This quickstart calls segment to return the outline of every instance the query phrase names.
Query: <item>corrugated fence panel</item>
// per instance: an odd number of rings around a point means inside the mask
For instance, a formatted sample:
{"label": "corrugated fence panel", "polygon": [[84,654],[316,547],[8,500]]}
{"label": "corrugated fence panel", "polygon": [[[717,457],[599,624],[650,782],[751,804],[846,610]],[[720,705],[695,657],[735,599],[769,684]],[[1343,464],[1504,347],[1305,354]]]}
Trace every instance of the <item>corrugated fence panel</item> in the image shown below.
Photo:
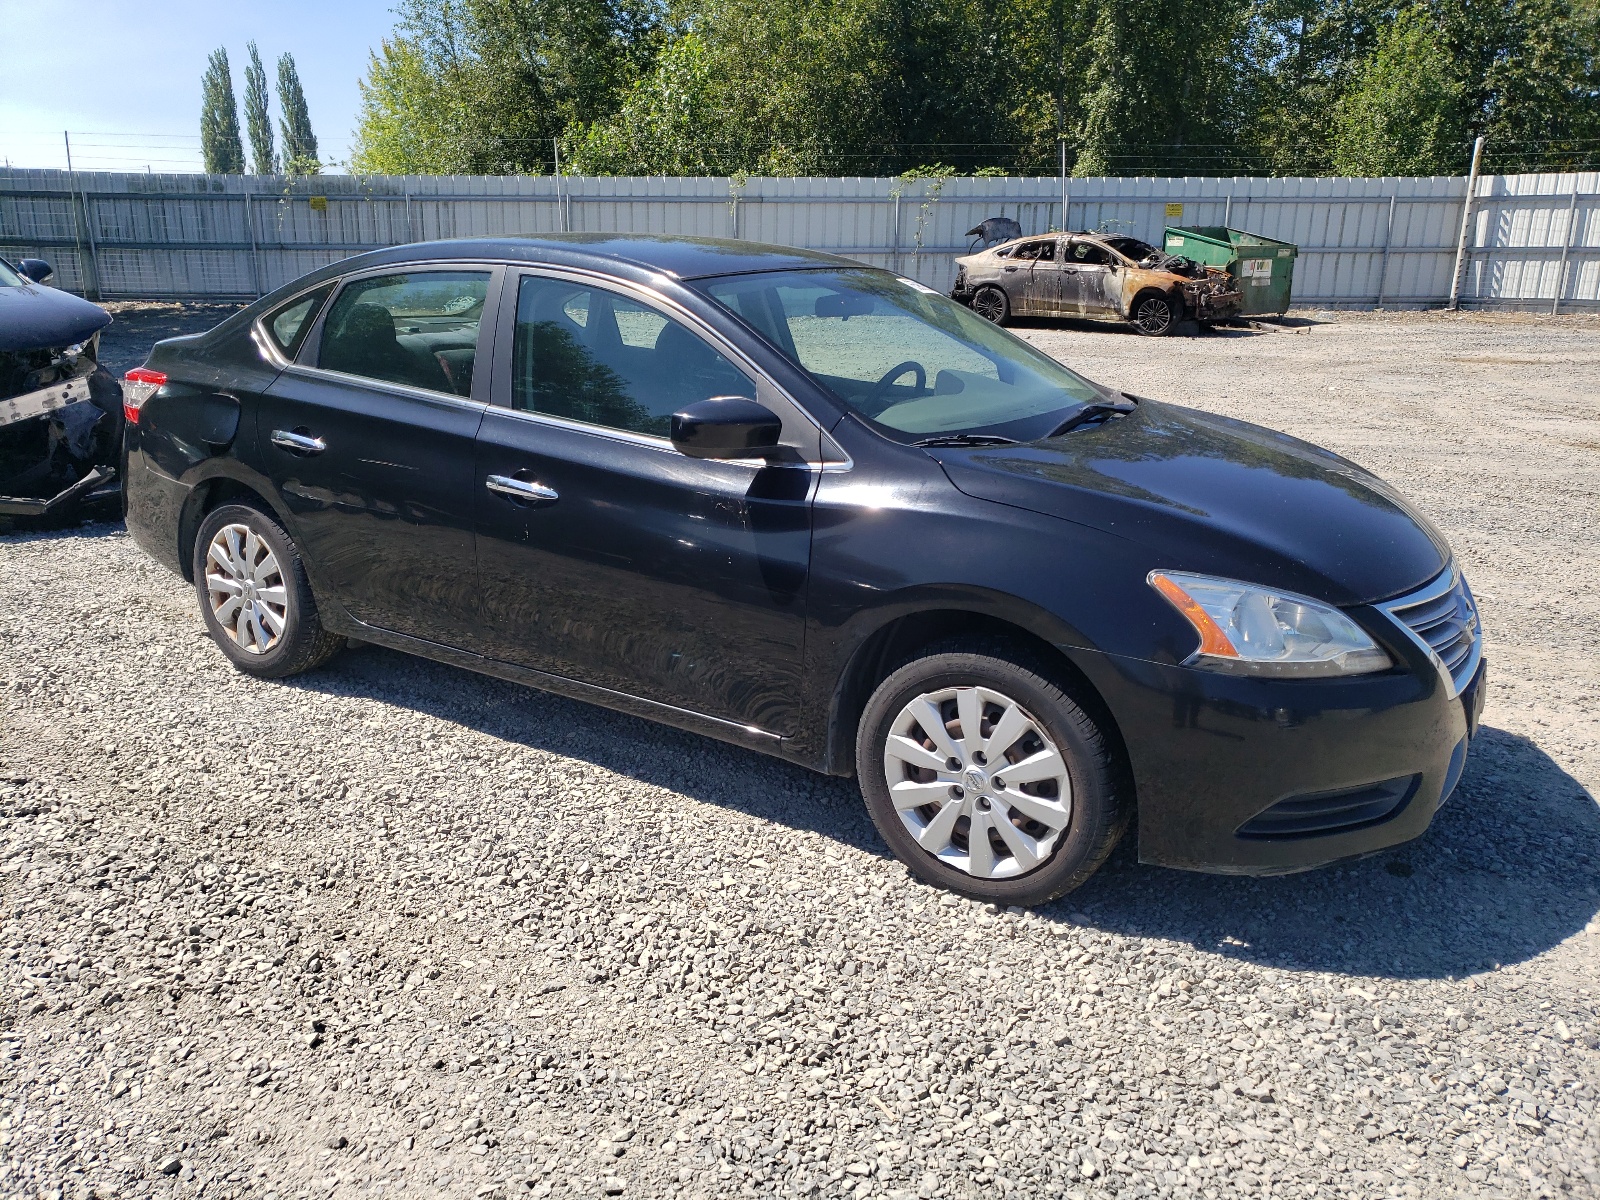
{"label": "corrugated fence panel", "polygon": [[[1012,216],[1029,235],[1066,227],[1121,232],[1159,244],[1168,225],[1227,225],[1298,244],[1295,302],[1326,305],[1435,304],[1450,296],[1465,185],[1464,178],[955,178],[942,180],[865,178],[772,178],[329,176],[307,179],[0,170],[0,255],[51,259],[60,287],[107,296],[247,297],[273,290],[314,268],[369,249],[415,241],[478,236],[507,237],[563,232],[641,232],[733,237],[825,250],[905,273],[941,289],[950,286],[956,257],[969,249],[968,231],[988,216]],[[1473,203],[1461,295],[1467,304],[1600,305],[1600,174],[1481,177]]]}

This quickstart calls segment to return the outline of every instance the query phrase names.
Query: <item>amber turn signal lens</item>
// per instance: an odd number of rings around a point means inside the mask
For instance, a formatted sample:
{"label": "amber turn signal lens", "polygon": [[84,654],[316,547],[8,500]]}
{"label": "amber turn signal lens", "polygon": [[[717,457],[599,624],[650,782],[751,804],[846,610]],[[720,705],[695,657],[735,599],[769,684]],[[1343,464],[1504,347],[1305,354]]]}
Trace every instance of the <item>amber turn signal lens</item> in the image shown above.
{"label": "amber turn signal lens", "polygon": [[1175,582],[1160,572],[1152,572],[1149,582],[1189,621],[1199,635],[1201,642],[1198,653],[1205,655],[1238,658],[1238,651],[1219,625],[1196,601]]}

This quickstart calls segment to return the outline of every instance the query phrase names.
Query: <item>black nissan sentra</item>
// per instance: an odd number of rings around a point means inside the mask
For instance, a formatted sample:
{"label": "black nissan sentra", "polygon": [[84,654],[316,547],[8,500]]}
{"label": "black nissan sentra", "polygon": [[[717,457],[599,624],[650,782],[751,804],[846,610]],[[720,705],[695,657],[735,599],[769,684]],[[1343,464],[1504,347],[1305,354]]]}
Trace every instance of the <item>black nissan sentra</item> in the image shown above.
{"label": "black nissan sentra", "polygon": [[246,673],[275,679],[322,665],[352,638],[479,670],[856,778],[884,840],[924,880],[1003,904],[1039,904],[1084,882],[1136,816],[1143,862],[1234,873],[1280,873],[1370,852],[1418,836],[1456,785],[1482,703],[1484,670],[1475,602],[1443,536],[1384,484],[1349,461],[1279,433],[1096,385],[923,285],[834,256],[758,244],[673,237],[596,235],[444,242],[385,249],[321,269],[256,302],[204,335],[165,341],[126,380],[128,525],[147,552],[193,581],[202,617],[223,653]]}

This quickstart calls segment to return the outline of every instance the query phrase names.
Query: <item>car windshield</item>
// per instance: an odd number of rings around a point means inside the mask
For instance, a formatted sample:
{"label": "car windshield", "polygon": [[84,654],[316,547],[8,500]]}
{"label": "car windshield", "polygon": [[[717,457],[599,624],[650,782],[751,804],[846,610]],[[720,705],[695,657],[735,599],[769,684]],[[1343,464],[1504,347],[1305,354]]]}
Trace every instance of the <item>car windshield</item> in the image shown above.
{"label": "car windshield", "polygon": [[26,286],[29,282],[12,268],[4,259],[0,259],[0,286],[7,287],[19,287]]}
{"label": "car windshield", "polygon": [[741,318],[854,411],[871,420],[886,435],[907,443],[933,437],[967,434],[1033,440],[1047,435],[1073,410],[1104,397],[1096,387],[1032,347],[934,291],[881,270],[847,268],[769,272],[709,279],[698,286]]}

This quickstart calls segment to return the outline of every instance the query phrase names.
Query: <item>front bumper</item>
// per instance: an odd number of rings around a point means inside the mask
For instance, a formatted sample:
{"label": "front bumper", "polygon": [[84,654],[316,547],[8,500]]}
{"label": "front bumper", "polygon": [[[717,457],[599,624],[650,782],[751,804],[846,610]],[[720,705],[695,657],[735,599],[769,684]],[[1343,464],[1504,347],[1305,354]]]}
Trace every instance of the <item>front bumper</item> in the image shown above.
{"label": "front bumper", "polygon": [[[1419,837],[1458,782],[1483,703],[1486,667],[1453,699],[1442,675],[1420,654],[1398,670],[1347,679],[1290,681],[1239,677],[1110,656],[1080,662],[1111,707],[1126,744],[1137,795],[1140,860],[1145,863],[1230,874],[1263,875],[1293,872],[1371,853]],[[1364,820],[1309,832],[1281,816],[1352,797],[1348,811],[1361,815],[1359,800],[1369,800]],[[1373,811],[1369,799],[1387,786],[1395,800],[1385,811]]]}
{"label": "front bumper", "polygon": [[1218,291],[1198,289],[1185,291],[1185,302],[1193,318],[1201,320],[1226,320],[1237,316],[1242,312],[1243,296],[1240,290]]}
{"label": "front bumper", "polygon": [[45,386],[0,400],[0,515],[34,517],[54,514],[81,503],[114,497],[120,488],[118,467],[123,419],[120,387],[104,368],[87,358],[76,373]]}

